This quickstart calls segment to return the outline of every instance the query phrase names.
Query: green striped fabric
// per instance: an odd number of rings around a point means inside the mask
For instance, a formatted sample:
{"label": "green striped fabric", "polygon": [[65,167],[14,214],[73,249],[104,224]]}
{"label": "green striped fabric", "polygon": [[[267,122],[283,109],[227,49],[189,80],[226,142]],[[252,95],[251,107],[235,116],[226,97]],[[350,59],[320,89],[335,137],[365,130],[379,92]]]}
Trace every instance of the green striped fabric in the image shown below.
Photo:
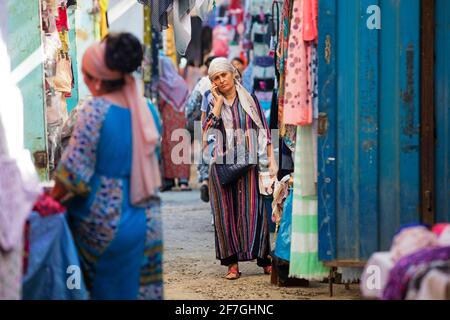
{"label": "green striped fabric", "polygon": [[313,126],[299,126],[297,129],[297,137],[295,153],[294,192],[293,202],[292,231],[291,248],[290,277],[300,278],[310,280],[321,280],[328,276],[329,270],[318,260],[318,203],[315,182],[315,172],[314,157],[316,153],[314,149],[316,145],[312,140],[317,138],[313,133]]}

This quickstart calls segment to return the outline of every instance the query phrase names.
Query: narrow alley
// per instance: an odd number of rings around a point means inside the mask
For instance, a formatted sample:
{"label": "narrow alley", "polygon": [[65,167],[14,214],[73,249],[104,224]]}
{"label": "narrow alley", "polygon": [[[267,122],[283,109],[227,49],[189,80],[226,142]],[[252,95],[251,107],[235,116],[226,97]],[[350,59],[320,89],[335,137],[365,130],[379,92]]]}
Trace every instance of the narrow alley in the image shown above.
{"label": "narrow alley", "polygon": [[[330,299],[328,283],[311,282],[309,288],[281,288],[270,283],[270,276],[264,275],[261,268],[257,267],[256,262],[247,262],[241,264],[242,277],[236,281],[228,281],[223,278],[226,272],[226,268],[220,265],[219,261],[215,259],[214,240],[214,232],[211,221],[210,205],[200,201],[200,193],[195,190],[190,192],[170,192],[162,194],[162,206],[165,250],[164,251],[164,269],[165,295],[168,300],[267,300],[289,300]],[[357,284],[350,285],[350,290],[346,290],[344,285],[334,284],[334,299],[360,299],[360,290]]]}

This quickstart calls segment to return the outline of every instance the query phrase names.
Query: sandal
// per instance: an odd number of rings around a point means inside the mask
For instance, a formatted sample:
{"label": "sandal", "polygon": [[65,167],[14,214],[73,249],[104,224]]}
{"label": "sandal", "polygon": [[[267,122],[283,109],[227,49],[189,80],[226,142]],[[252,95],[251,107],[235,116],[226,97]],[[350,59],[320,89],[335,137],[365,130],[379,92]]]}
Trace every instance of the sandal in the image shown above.
{"label": "sandal", "polygon": [[224,277],[228,280],[236,280],[240,278],[241,274],[241,272],[239,272],[238,267],[230,267],[228,272],[226,276]]}

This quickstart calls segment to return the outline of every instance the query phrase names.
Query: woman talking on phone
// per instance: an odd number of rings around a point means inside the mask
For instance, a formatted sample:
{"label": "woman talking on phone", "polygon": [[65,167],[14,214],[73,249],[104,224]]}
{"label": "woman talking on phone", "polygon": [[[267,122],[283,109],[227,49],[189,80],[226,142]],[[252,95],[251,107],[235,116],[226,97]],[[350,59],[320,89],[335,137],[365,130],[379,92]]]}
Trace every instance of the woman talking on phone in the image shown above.
{"label": "woman talking on phone", "polygon": [[[231,63],[225,58],[216,58],[211,63],[208,73],[212,83],[211,91],[213,96],[206,118],[203,123],[203,132],[215,130],[217,136],[211,168],[209,184],[211,203],[214,216],[216,252],[216,258],[221,261],[221,265],[228,266],[228,272],[225,279],[234,280],[240,277],[238,262],[257,259],[257,264],[264,269],[264,274],[270,274],[271,270],[269,229],[261,194],[270,190],[270,183],[263,183],[271,180],[262,177],[273,177],[276,173],[276,166],[273,159],[270,136],[267,123],[256,98],[243,88],[238,79],[238,73]],[[228,159],[234,159],[231,164]]]}

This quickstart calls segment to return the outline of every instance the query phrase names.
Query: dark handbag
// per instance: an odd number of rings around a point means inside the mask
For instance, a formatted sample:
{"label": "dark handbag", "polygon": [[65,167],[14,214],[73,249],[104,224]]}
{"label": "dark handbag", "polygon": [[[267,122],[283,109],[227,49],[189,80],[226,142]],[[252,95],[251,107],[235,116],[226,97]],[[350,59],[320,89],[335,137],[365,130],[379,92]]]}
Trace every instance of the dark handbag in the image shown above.
{"label": "dark handbag", "polygon": [[237,163],[237,156],[235,155],[234,161],[232,164],[220,163],[216,163],[214,164],[219,181],[219,183],[223,186],[229,185],[245,175],[245,174],[257,165],[249,163],[249,155],[247,152],[244,159],[247,160],[243,163]]}

